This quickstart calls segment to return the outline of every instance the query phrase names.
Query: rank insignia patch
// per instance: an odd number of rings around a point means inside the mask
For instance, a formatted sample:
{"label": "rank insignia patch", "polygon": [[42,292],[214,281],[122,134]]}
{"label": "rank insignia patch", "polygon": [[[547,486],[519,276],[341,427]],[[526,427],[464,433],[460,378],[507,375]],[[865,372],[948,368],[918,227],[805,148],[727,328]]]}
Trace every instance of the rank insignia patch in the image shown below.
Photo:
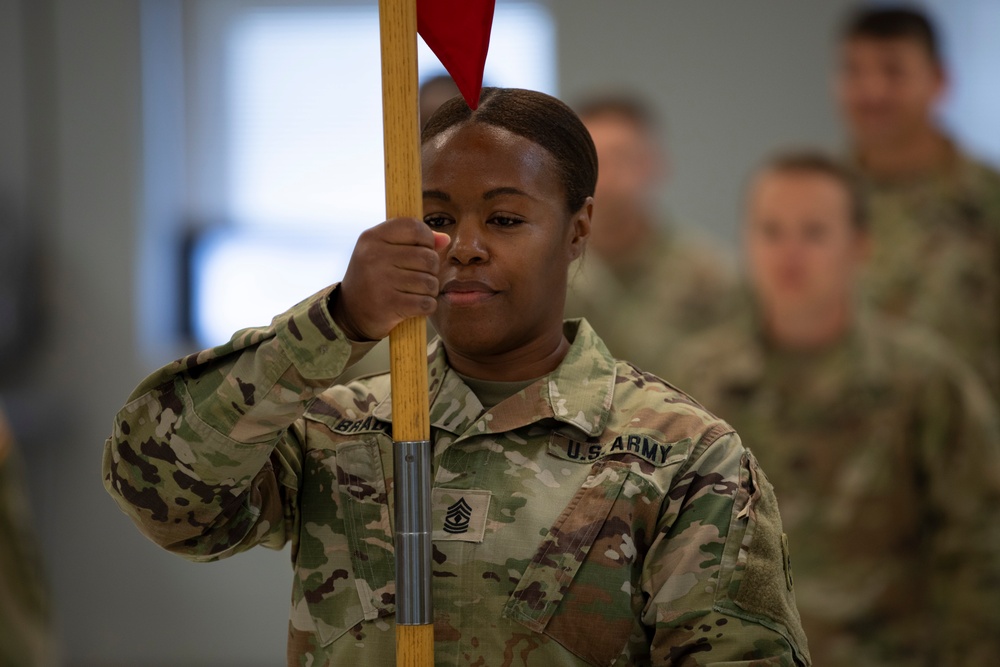
{"label": "rank insignia patch", "polygon": [[491,492],[484,490],[468,490],[436,488],[432,492],[432,539],[440,541],[457,541],[482,542],[486,528]]}
{"label": "rank insignia patch", "polygon": [[467,532],[472,514],[472,509],[463,496],[457,501],[447,508],[443,531],[448,533],[455,534]]}

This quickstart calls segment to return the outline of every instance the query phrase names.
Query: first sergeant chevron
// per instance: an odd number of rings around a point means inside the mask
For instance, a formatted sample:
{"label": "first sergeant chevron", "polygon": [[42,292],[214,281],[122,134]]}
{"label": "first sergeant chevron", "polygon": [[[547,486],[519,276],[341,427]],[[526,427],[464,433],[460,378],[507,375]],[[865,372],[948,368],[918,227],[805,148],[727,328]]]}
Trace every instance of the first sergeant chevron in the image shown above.
{"label": "first sergeant chevron", "polygon": [[472,514],[472,509],[463,496],[459,500],[447,508],[446,518],[443,529],[447,532],[455,534],[459,533],[463,533],[468,531]]}

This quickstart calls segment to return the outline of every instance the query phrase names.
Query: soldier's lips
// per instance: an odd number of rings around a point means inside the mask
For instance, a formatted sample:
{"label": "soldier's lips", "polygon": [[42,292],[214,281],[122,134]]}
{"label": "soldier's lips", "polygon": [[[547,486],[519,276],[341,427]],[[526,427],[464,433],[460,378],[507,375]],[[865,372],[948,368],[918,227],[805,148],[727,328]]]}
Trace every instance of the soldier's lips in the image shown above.
{"label": "soldier's lips", "polygon": [[451,305],[462,306],[468,306],[480,304],[494,297],[498,292],[487,284],[477,281],[450,281],[444,285],[440,297],[444,299]]}

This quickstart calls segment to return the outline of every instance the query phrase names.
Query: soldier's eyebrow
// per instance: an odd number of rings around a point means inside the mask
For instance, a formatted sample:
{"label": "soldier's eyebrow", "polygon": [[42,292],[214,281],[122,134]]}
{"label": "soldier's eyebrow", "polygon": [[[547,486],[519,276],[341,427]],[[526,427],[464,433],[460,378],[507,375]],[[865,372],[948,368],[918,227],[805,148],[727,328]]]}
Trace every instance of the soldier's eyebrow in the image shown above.
{"label": "soldier's eyebrow", "polygon": [[[512,186],[504,186],[492,189],[484,193],[482,198],[487,201],[502,196],[509,195],[526,197],[530,199],[535,199],[537,198],[524,191]],[[446,202],[451,202],[452,200],[449,194],[440,190],[423,190],[423,197],[429,199],[434,199]]]}
{"label": "soldier's eyebrow", "polygon": [[487,200],[505,195],[509,195],[522,196],[531,199],[536,199],[529,194],[515,187],[509,186],[495,188],[484,193],[483,199]]}
{"label": "soldier's eyebrow", "polygon": [[452,198],[448,194],[442,191],[438,190],[423,190],[423,197],[427,198],[440,200],[446,202],[450,202]]}

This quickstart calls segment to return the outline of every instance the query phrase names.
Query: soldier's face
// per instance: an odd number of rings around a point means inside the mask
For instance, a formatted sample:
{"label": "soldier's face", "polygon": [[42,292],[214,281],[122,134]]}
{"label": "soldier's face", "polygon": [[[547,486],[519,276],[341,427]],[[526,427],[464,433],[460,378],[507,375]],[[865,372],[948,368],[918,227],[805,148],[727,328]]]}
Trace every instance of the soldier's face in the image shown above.
{"label": "soldier's face", "polygon": [[439,276],[441,291],[432,321],[449,351],[478,359],[515,351],[560,334],[569,263],[582,253],[590,228],[591,201],[576,212],[567,211],[564,189],[551,154],[525,138],[492,126],[472,124],[455,127],[422,146],[424,219],[430,227],[451,237],[450,245],[442,249]]}
{"label": "soldier's face", "polygon": [[939,65],[935,63],[924,47],[912,38],[886,39],[856,38],[842,43],[835,90],[839,106],[854,141],[864,147],[898,143],[906,140],[916,132],[932,123],[934,108],[945,90],[945,77]]}
{"label": "soldier's face", "polygon": [[768,310],[807,312],[841,305],[852,296],[856,274],[863,262],[867,247],[867,239],[851,222],[849,196],[841,184],[829,176],[806,172],[767,172],[757,177],[749,192],[745,230],[745,239],[750,280],[759,302]]}

